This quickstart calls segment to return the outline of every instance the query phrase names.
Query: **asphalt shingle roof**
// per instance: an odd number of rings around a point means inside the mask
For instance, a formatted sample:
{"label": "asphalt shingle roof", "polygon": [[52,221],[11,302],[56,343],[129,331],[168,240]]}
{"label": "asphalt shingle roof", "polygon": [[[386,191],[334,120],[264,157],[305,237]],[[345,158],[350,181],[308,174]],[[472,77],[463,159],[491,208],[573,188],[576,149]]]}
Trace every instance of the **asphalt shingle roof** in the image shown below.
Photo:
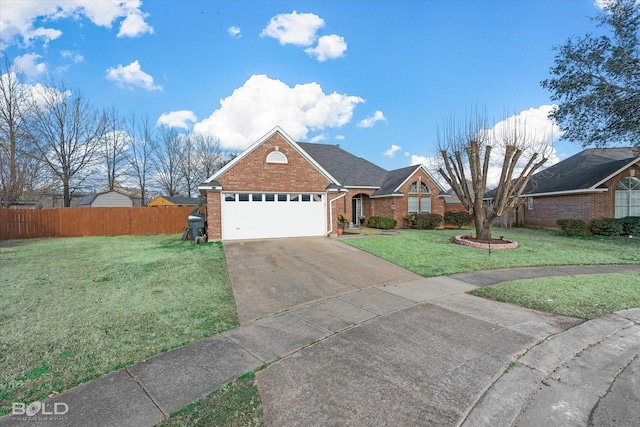
{"label": "asphalt shingle roof", "polygon": [[311,143],[298,143],[299,146],[308,154],[324,169],[344,186],[380,187],[384,182],[387,172],[386,170],[362,158],[357,157],[335,145]]}
{"label": "asphalt shingle roof", "polygon": [[397,187],[401,184],[416,170],[417,166],[413,165],[415,166],[411,166],[387,172],[383,185],[377,190],[371,196],[389,195],[393,193]]}
{"label": "asphalt shingle roof", "polygon": [[299,146],[325,170],[345,187],[375,187],[379,188],[371,195],[376,196],[391,195],[397,187],[401,184],[417,169],[416,165],[390,171],[384,169],[360,157],[357,157],[335,145],[311,143],[298,143]]}
{"label": "asphalt shingle roof", "polygon": [[163,197],[167,200],[177,205],[196,205],[200,204],[199,199],[195,198],[182,197],[178,196],[161,196]]}
{"label": "asphalt shingle roof", "polygon": [[99,193],[91,193],[81,198],[78,203],[79,207],[81,205],[91,205]]}
{"label": "asphalt shingle roof", "polygon": [[638,157],[632,148],[594,148],[585,150],[533,175],[523,194],[535,194],[560,192],[589,189],[630,163]]}

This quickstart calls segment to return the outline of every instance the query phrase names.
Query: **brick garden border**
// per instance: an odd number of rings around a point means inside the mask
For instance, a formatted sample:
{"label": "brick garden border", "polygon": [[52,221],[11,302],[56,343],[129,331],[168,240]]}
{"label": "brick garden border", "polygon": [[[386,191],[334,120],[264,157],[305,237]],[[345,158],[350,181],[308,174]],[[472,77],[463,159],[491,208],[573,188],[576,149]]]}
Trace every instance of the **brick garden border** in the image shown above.
{"label": "brick garden border", "polygon": [[454,237],[454,242],[462,245],[476,248],[497,250],[498,249],[515,249],[518,245],[517,241],[505,239],[503,242],[505,243],[493,244],[490,245],[486,243],[477,242],[470,240],[466,240],[469,238],[473,238],[473,236],[469,234],[461,234]]}

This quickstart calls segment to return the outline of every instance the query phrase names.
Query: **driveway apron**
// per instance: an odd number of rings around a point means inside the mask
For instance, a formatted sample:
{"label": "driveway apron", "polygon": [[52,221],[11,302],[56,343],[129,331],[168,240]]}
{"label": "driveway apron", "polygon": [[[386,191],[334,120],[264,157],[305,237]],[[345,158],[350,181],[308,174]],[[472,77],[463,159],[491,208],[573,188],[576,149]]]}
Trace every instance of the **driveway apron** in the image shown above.
{"label": "driveway apron", "polygon": [[239,318],[241,324],[275,313],[315,301],[362,289],[420,279],[422,277],[365,252],[333,239],[325,238],[290,238],[224,242],[224,246],[228,271],[233,289]]}

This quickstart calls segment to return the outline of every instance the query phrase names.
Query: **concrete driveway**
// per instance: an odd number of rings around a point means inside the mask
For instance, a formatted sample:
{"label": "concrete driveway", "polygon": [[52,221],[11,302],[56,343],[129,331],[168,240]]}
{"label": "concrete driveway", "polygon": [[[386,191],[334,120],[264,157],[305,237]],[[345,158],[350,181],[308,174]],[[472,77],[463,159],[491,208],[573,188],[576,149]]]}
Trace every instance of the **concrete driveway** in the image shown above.
{"label": "concrete driveway", "polygon": [[226,261],[241,324],[278,312],[311,302],[337,295],[368,288],[420,279],[421,277],[386,261],[336,240],[321,237],[319,238],[295,238],[224,242]]}

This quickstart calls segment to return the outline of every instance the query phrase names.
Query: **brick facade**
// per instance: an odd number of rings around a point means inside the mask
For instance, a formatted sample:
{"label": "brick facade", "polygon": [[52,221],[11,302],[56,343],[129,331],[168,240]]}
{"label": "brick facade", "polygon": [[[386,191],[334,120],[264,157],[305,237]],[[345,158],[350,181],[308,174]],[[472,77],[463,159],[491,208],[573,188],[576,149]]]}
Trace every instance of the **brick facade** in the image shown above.
{"label": "brick facade", "polygon": [[[242,160],[219,176],[217,180],[226,192],[274,192],[288,193],[295,192],[324,193],[330,181],[301,154],[281,135],[277,132],[245,156]],[[208,209],[208,234],[210,239],[219,241],[222,237],[221,208],[221,192],[208,191],[207,197]],[[283,164],[266,162],[267,155],[274,151],[279,151],[287,157],[287,163]]]}
{"label": "brick facade", "polygon": [[594,218],[615,217],[615,187],[623,179],[633,175],[640,176],[640,166],[634,165],[606,181],[600,188],[607,188],[605,192],[541,196],[533,197],[533,210],[529,210],[525,205],[525,225],[536,227],[557,227],[556,220],[565,218],[582,219],[588,224]]}
{"label": "brick facade", "polygon": [[[323,193],[327,194],[327,230],[337,233],[338,215],[345,213],[353,222],[352,200],[356,197],[362,199],[362,214],[367,218],[375,215],[392,217],[397,220],[399,228],[403,225],[403,218],[408,212],[408,200],[407,193],[409,185],[418,180],[426,183],[431,190],[431,211],[441,215],[445,213],[444,199],[438,196],[440,189],[422,169],[418,169],[398,190],[405,195],[398,197],[369,198],[376,188],[348,188],[348,192],[327,192],[327,188],[332,182],[279,133],[275,132],[260,144],[247,153],[235,164],[218,176],[216,180],[225,192]],[[210,240],[220,240],[222,236],[221,207],[221,191],[207,190],[208,216],[208,232]],[[266,163],[267,156],[274,151],[279,151],[287,157],[287,163]]]}

